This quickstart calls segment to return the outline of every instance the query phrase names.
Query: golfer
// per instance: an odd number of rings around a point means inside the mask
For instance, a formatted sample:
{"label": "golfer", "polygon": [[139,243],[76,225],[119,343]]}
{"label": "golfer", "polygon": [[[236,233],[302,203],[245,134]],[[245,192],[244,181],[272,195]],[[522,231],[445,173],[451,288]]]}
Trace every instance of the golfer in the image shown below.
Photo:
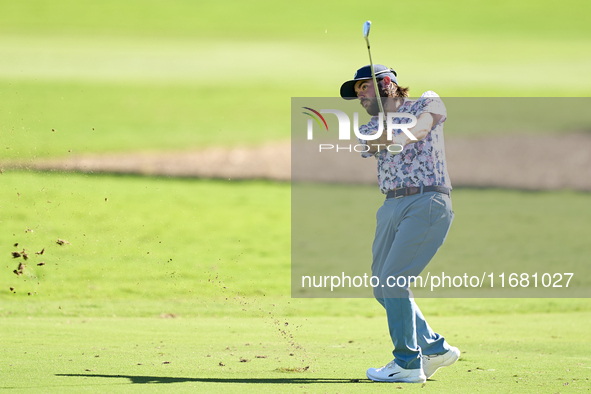
{"label": "golfer", "polygon": [[[446,108],[435,92],[427,91],[417,100],[408,100],[408,88],[398,87],[396,71],[382,65],[373,65],[385,113],[407,113],[416,116],[417,124],[409,130],[416,139],[412,139],[400,130],[394,130],[392,140],[387,140],[386,129],[378,139],[359,140],[368,150],[363,156],[377,158],[377,176],[380,189],[386,198],[376,215],[377,224],[372,251],[373,256],[372,275],[379,278],[381,284],[374,288],[374,295],[386,311],[390,335],[394,346],[394,360],[380,368],[368,368],[367,377],[374,381],[423,383],[436,372],[438,368],[451,365],[459,359],[460,350],[448,344],[443,337],[430,328],[417,305],[409,288],[411,277],[421,273],[444,242],[454,217],[451,201],[451,185],[447,169],[443,137],[443,125],[446,119]],[[369,65],[358,69],[353,79],[341,85],[340,94],[345,99],[359,99],[361,104],[372,117],[369,123],[359,127],[360,134],[369,136],[377,133],[380,127],[379,108]],[[393,120],[394,124],[410,123],[412,119],[400,115]]]}

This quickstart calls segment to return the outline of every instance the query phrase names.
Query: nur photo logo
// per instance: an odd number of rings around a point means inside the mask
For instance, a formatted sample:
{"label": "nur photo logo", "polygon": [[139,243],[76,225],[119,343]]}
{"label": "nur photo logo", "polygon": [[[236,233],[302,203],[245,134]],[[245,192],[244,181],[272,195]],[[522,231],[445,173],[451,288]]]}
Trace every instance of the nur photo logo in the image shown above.
{"label": "nur photo logo", "polygon": [[[307,140],[314,140],[314,123],[316,123],[321,130],[329,131],[328,123],[322,114],[332,114],[336,116],[338,123],[338,141],[350,141],[352,137],[351,128],[353,129],[353,134],[358,140],[371,141],[379,139],[386,128],[387,140],[392,141],[395,129],[407,135],[412,140],[416,141],[417,139],[409,130],[417,124],[417,118],[413,115],[409,113],[389,112],[384,115],[381,111],[378,116],[378,131],[371,134],[364,134],[360,132],[359,125],[359,116],[358,112],[353,112],[353,121],[351,126],[350,116],[345,111],[334,109],[322,109],[318,111],[310,107],[301,107],[307,111],[301,112],[310,117],[307,121],[307,126],[306,130]],[[326,150],[336,150],[337,152],[341,150],[360,152],[368,152],[371,148],[366,144],[345,145],[320,143],[319,146],[319,152]],[[379,144],[393,153],[399,153],[404,148],[399,144]]]}

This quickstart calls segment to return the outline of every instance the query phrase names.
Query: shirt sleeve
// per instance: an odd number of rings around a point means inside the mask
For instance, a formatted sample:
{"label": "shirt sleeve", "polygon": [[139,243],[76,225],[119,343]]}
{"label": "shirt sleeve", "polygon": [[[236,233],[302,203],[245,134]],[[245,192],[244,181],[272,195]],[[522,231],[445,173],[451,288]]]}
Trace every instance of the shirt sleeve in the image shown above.
{"label": "shirt sleeve", "polygon": [[420,109],[417,111],[416,116],[420,116],[424,112],[430,113],[443,116],[439,122],[439,123],[443,123],[447,117],[447,113],[446,108],[443,102],[439,96],[435,92],[431,91],[427,91],[422,94],[418,101],[420,102]]}

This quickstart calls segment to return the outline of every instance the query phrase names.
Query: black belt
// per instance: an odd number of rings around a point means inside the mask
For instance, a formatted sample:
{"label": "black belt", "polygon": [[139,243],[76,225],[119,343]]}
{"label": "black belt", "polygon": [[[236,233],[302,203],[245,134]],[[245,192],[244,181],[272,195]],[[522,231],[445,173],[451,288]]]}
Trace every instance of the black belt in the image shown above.
{"label": "black belt", "polygon": [[[402,187],[394,190],[388,191],[386,199],[395,198],[399,198],[403,197],[417,194],[421,192],[421,187],[411,186],[413,187]],[[436,192],[445,194],[450,195],[451,189],[447,187],[443,186],[436,185],[436,186],[423,186],[423,192]]]}

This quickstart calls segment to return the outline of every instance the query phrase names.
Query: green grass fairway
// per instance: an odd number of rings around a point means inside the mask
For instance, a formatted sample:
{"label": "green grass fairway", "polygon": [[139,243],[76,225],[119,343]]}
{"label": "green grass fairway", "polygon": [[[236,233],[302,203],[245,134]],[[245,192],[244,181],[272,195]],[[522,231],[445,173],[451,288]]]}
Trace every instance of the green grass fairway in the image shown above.
{"label": "green grass fairway", "polygon": [[[4,187],[0,204],[5,210],[0,246],[6,265],[2,271],[1,342],[2,388],[58,392],[79,387],[92,391],[144,391],[149,383],[152,390],[265,391],[372,391],[376,389],[363,379],[365,369],[389,361],[390,345],[382,312],[374,300],[289,300],[289,186],[258,182],[241,183],[239,189],[231,182],[9,172],[2,175]],[[419,302],[433,326],[466,352],[457,366],[437,375],[425,388],[436,392],[454,390],[472,392],[475,386],[485,392],[527,389],[532,392],[585,387],[589,363],[588,341],[583,340],[590,317],[587,300],[433,300]],[[25,274],[17,278],[11,271],[18,264],[8,257],[12,249],[26,248],[31,254]],[[500,210],[520,203],[516,193],[499,191],[490,196]],[[458,190],[455,210],[461,212],[480,192]],[[474,218],[490,231],[495,212]],[[455,255],[463,248],[451,245],[447,253]],[[572,195],[569,207],[576,211],[577,197]],[[56,238],[67,239],[71,244],[55,245]],[[465,225],[458,222],[458,238]],[[45,246],[44,255],[32,255]],[[35,266],[36,261],[46,261],[46,266]]]}
{"label": "green grass fairway", "polygon": [[374,61],[389,64],[399,72],[399,82],[417,96],[426,90],[435,90],[443,97],[590,96],[591,82],[586,73],[591,66],[591,45],[589,25],[584,17],[591,9],[585,0],[498,2],[422,2],[419,10],[416,4],[385,4],[381,10],[360,14],[357,1],[306,2],[273,4],[260,0],[250,2],[226,1],[213,4],[183,0],[168,1],[108,0],[95,4],[70,0],[34,0],[23,2],[4,2],[0,16],[0,111],[3,158],[30,158],[96,152],[196,149],[212,146],[252,145],[289,138],[289,101],[291,97],[336,97],[341,83],[369,60],[360,27],[367,18],[373,21],[371,42]]}
{"label": "green grass fairway", "polygon": [[[249,99],[249,106],[240,106],[230,109],[228,103],[229,97],[228,93],[213,86],[205,86],[169,84],[117,83],[34,81],[17,81],[7,82],[0,79],[0,112],[4,120],[0,126],[3,138],[0,146],[3,159],[20,158],[57,157],[96,152],[163,151],[194,150],[214,146],[224,147],[247,146],[290,138],[288,121],[290,110],[290,100],[288,96],[278,101],[269,102],[269,98],[277,95],[279,91],[272,86],[258,90],[260,94]],[[239,86],[234,93],[246,97],[257,84],[251,83]]]}
{"label": "green grass fairway", "polygon": [[[290,217],[291,185],[266,182],[244,182],[48,173],[23,172],[0,174],[4,186],[0,194],[0,206],[3,210],[0,254],[5,258],[0,274],[0,299],[39,305],[39,313],[46,314],[43,302],[64,301],[86,301],[92,304],[112,300],[150,300],[178,302],[185,315],[187,300],[199,302],[191,315],[204,313],[209,300],[223,301],[227,296],[284,297],[290,294]],[[588,231],[588,194],[572,192],[549,192],[539,193],[495,190],[460,190],[454,191],[455,220],[447,242],[429,267],[433,273],[450,267],[470,274],[511,269],[521,272],[557,270],[576,273],[573,283],[586,284],[585,273]],[[353,248],[363,272],[368,271],[375,210],[367,208],[372,214],[355,225],[363,230],[355,239],[367,249]],[[331,205],[325,194],[344,189],[339,195],[349,195],[365,201],[374,198],[376,208],[381,202],[380,194],[371,186],[350,188],[335,185],[317,190],[314,199]],[[347,223],[337,224],[333,229],[330,220],[318,222],[318,230],[329,239],[315,238],[322,244],[349,237]],[[331,207],[320,205],[308,213],[324,217],[339,216]],[[335,209],[354,210],[343,196],[341,201],[335,201]],[[11,253],[24,249],[29,255],[29,260],[13,259]],[[0,307],[0,314],[20,313],[7,304]],[[20,276],[13,274],[21,261],[27,264]],[[124,310],[136,316],[154,316],[137,313],[130,307]],[[57,245],[57,239],[65,239],[69,244]],[[42,255],[34,254],[45,249]]]}
{"label": "green grass fairway", "polygon": [[[264,181],[204,180],[47,172],[15,171],[6,162],[70,156],[94,153],[197,150],[208,147],[255,146],[289,140],[291,97],[335,97],[342,82],[369,61],[361,27],[367,18],[373,21],[371,37],[373,60],[396,68],[401,86],[410,86],[413,96],[432,89],[444,97],[589,97],[591,90],[590,2],[584,0],[411,2],[388,3],[362,12],[358,0],[308,2],[153,0],[40,0],[0,1],[0,319],[0,390],[8,392],[220,392],[372,392],[392,390],[431,392],[564,392],[589,390],[591,303],[586,299],[418,299],[430,324],[463,351],[461,360],[424,385],[374,384],[364,379],[366,368],[384,365],[392,359],[384,310],[372,299],[291,299],[291,185]],[[494,265],[496,255],[514,263],[541,261],[563,267],[588,263],[589,195],[565,191],[527,194],[510,190],[454,190],[455,223],[447,244],[434,262],[468,269],[473,261]],[[491,135],[477,123],[455,133],[462,136]],[[578,131],[588,131],[587,124],[566,122]],[[369,257],[372,228],[364,244]]]}
{"label": "green grass fairway", "polygon": [[[130,298],[177,299],[207,297],[225,285],[250,295],[279,294],[289,285],[290,215],[289,185],[262,182],[202,181],[163,178],[155,179],[127,176],[119,177],[17,172],[1,175],[4,187],[0,195],[0,206],[7,210],[2,219],[3,232],[0,236],[0,254],[8,258],[0,276],[5,289],[15,287],[17,298],[37,293],[42,299],[107,299]],[[18,277],[12,272],[23,259],[10,260],[10,252],[24,248],[31,254],[24,275]],[[56,244],[58,237],[70,243],[62,246]],[[44,248],[44,255],[34,255]]]}
{"label": "green grass fairway", "polygon": [[[289,258],[290,185],[259,182],[208,181],[50,173],[8,172],[1,175],[4,187],[0,200],[3,211],[0,254],[6,257],[0,275],[0,387],[20,391],[60,392],[78,389],[93,391],[146,391],[171,390],[278,392],[375,392],[375,385],[363,379],[366,368],[390,362],[391,350],[383,309],[373,299],[290,299]],[[406,390],[506,392],[510,391],[551,392],[588,388],[589,342],[585,337],[591,318],[591,304],[585,299],[420,299],[419,304],[432,326],[465,352],[456,366],[440,372],[426,385],[392,385]],[[479,229],[483,239],[492,236],[504,211],[522,205],[519,192],[459,190],[455,192],[456,233],[438,259],[459,258],[464,262],[474,259],[460,241]],[[587,201],[583,194],[558,192],[530,195],[534,202],[530,209],[533,218],[556,198],[565,202],[563,223],[554,219],[555,230],[572,221]],[[24,248],[31,254],[21,277],[11,272],[18,264],[9,253]],[[560,244],[578,259],[576,250],[566,232]],[[524,228],[543,243],[545,226]],[[549,258],[548,249],[531,247],[532,258]],[[484,197],[489,210],[477,211]],[[70,244],[56,245],[57,238],[66,239]],[[33,254],[45,247],[44,255]]]}
{"label": "green grass fairway", "polygon": [[381,10],[359,10],[359,3],[353,0],[315,2],[310,0],[287,4],[270,4],[262,0],[253,0],[248,5],[238,0],[225,0],[220,2],[204,3],[187,0],[171,0],[165,4],[157,0],[103,0],[99,5],[71,0],[34,0],[26,2],[12,2],[4,4],[4,11],[0,17],[1,32],[28,34],[32,32],[54,31],[66,34],[90,34],[118,36],[132,36],[203,37],[214,32],[220,37],[234,39],[244,36],[258,39],[275,38],[286,40],[314,37],[315,31],[319,29],[333,31],[348,38],[360,36],[361,25],[355,30],[351,28],[361,19],[371,19],[389,33],[403,33],[403,27],[397,24],[402,16],[407,22],[406,28],[422,34],[427,31],[488,34],[503,37],[515,35],[548,38],[572,38],[591,30],[583,14],[588,8],[588,3],[580,0],[544,0],[536,2],[529,0],[516,3],[507,0],[497,1],[483,1],[476,4],[467,0],[461,0],[445,5],[436,0],[425,0],[419,10],[413,3],[385,4]]}
{"label": "green grass fairway", "polygon": [[11,392],[61,392],[83,390],[87,392],[277,392],[372,392],[396,389],[414,392],[521,392],[532,393],[586,391],[590,389],[591,349],[586,339],[591,318],[591,312],[572,313],[436,317],[430,319],[431,325],[462,350],[462,356],[454,366],[441,370],[425,384],[404,384],[374,383],[365,379],[365,370],[371,366],[381,366],[390,360],[390,345],[384,318],[342,317],[289,317],[169,319],[113,318],[13,318],[0,320],[2,361],[0,387]]}

